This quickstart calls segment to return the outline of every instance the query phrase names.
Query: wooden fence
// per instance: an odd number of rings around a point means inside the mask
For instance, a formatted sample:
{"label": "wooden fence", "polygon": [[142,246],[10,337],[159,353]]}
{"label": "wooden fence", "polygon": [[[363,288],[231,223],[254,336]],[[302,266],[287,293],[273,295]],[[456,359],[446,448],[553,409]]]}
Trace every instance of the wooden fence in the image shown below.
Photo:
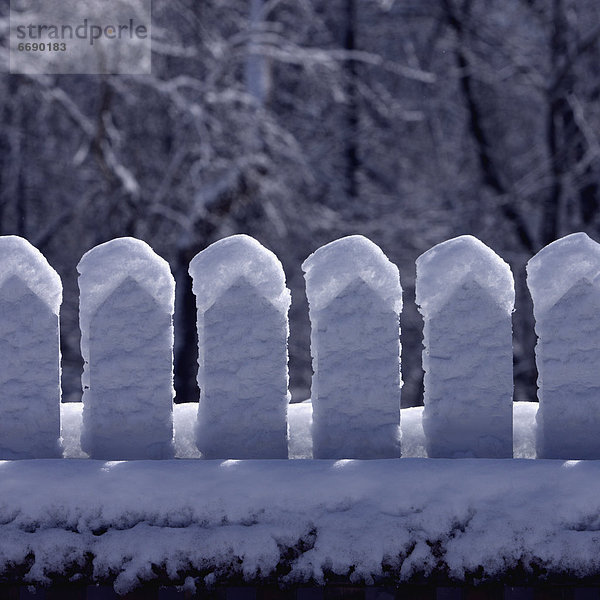
{"label": "wooden fence", "polygon": [[[94,459],[157,459],[173,457],[173,320],[175,283],[168,266],[145,242],[131,238],[118,238],[88,251],[79,262],[81,349],[84,360],[82,448]],[[195,256],[189,267],[197,302],[200,400],[196,426],[196,443],[205,458],[286,458],[288,389],[287,350],[289,294],[281,264],[275,255],[248,236],[236,235],[217,242]],[[402,455],[400,431],[401,350],[399,341],[402,295],[398,270],[375,244],[361,236],[350,236],[321,247],[303,263],[311,322],[313,436],[314,458],[394,458]],[[425,322],[423,361],[425,385],[423,422],[429,457],[512,457],[512,313],[514,305],[514,283],[508,264],[476,238],[463,235],[432,248],[417,260],[416,300]],[[538,338],[536,357],[539,375],[538,457],[563,459],[600,458],[600,278],[600,246],[581,232],[551,243],[528,262],[528,275]],[[60,372],[59,311],[62,298],[61,280],[40,252],[20,237],[0,237],[0,455],[2,459],[60,457]]]}

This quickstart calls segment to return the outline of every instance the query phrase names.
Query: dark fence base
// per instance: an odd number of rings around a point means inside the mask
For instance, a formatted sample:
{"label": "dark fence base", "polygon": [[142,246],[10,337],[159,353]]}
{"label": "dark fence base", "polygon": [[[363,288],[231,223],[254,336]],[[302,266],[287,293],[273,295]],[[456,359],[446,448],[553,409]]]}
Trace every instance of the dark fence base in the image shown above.
{"label": "dark fence base", "polygon": [[475,586],[462,586],[446,587],[431,585],[417,585],[407,584],[392,588],[343,585],[329,585],[321,587],[299,587],[283,590],[273,587],[250,586],[242,587],[218,587],[209,591],[201,590],[195,593],[169,586],[165,587],[150,586],[141,588],[124,596],[118,596],[110,585],[82,586],[72,585],[43,588],[14,585],[0,585],[0,600],[191,600],[195,599],[218,600],[600,600],[600,586],[555,585],[513,586],[499,584]]}

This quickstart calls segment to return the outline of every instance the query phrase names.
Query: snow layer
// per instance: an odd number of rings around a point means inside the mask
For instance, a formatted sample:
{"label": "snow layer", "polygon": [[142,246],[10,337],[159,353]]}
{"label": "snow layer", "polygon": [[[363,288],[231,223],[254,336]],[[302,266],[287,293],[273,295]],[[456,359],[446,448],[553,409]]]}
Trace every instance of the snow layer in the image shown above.
{"label": "snow layer", "polygon": [[[196,446],[195,433],[195,427],[198,409],[198,403],[174,404],[173,418],[174,424],[174,440],[175,454],[177,458],[200,458],[201,456]],[[71,402],[61,404],[61,436],[64,458],[89,458],[88,454],[81,449],[80,438],[82,426],[82,416],[83,402]]]}
{"label": "snow layer", "polygon": [[[290,404],[288,408],[288,454],[290,459],[312,459],[312,403],[308,400],[301,403]],[[513,454],[515,458],[536,458],[536,423],[535,418],[538,407],[537,402],[514,402],[513,407],[513,437],[514,449]],[[195,427],[198,403],[174,404],[174,443],[177,458],[200,458],[201,455],[197,449],[195,439]],[[426,447],[422,424],[423,406],[401,409],[402,453],[403,458],[420,458],[427,457]],[[88,458],[79,445],[82,416],[82,402],[61,404],[61,432],[65,458]]]}
{"label": "snow layer", "polygon": [[310,256],[302,265],[305,275],[311,325],[311,351],[313,362],[312,396],[313,408],[313,450],[315,458],[387,458],[400,456],[400,360],[399,315],[402,304],[402,291],[397,267],[390,262],[378,246],[363,236],[350,236],[325,245]]}
{"label": "snow layer", "polygon": [[582,280],[595,283],[599,280],[600,246],[582,231],[564,237],[548,245],[537,253],[527,264],[527,280],[534,302],[534,313],[536,317],[545,315],[571,288],[574,284]]}
{"label": "snow layer", "polygon": [[312,404],[310,400],[303,401],[305,402],[290,404],[288,407],[288,457],[291,459],[309,459],[313,457],[312,444]]}
{"label": "snow layer", "polygon": [[59,457],[61,453],[59,442],[60,412],[60,381],[59,310],[62,299],[62,286],[60,278],[40,252],[25,239],[15,236],[1,236],[0,241],[0,413],[0,459]]}
{"label": "snow layer", "polygon": [[427,440],[428,454],[433,457],[477,457],[500,458],[512,456],[512,402],[513,380],[512,324],[511,315],[514,303],[514,285],[509,266],[484,244],[472,236],[462,236],[436,246],[417,259],[416,300],[424,320],[424,408],[423,426]]}
{"label": "snow layer", "polygon": [[81,439],[83,402],[67,402],[60,405],[60,422],[61,442],[64,458],[89,458],[87,454],[81,450]]}
{"label": "snow layer", "polygon": [[285,284],[285,275],[281,264],[277,257],[255,239],[247,235],[240,234],[227,237],[214,243],[194,257],[190,264],[190,274],[193,278],[193,288],[199,312],[206,312],[219,297],[242,277],[258,290],[259,294],[267,299],[282,313],[287,314],[291,299],[290,293]]}
{"label": "snow layer", "polygon": [[402,291],[400,287],[398,269],[386,256],[380,248],[366,237],[359,235],[352,235],[337,240],[321,247],[307,258],[302,265],[305,276],[307,288],[311,288],[311,308],[318,310],[323,309],[359,277],[381,296],[382,301],[399,314],[402,309]]}
{"label": "snow layer", "polygon": [[540,408],[538,415],[538,456],[546,458],[600,459],[600,399],[597,394],[600,387],[600,321],[600,246],[583,233],[576,233],[563,238],[547,246],[531,259],[527,265],[528,283],[534,303],[535,329],[538,336],[536,351]]}
{"label": "snow layer", "polygon": [[84,372],[82,377],[84,410],[83,415],[82,448],[94,458],[119,459],[166,458],[173,456],[172,432],[173,368],[173,334],[174,282],[168,263],[153,252],[145,242],[132,238],[119,238],[95,247],[84,255],[79,264],[81,347],[84,360]]}
{"label": "snow layer", "polygon": [[540,405],[536,402],[515,402],[513,405],[513,454],[514,458],[527,458],[532,459],[536,458],[536,427],[537,429],[536,416]]}
{"label": "snow layer", "polygon": [[246,235],[237,235],[216,242],[200,253],[191,261],[190,270],[197,301],[197,319],[199,347],[198,385],[202,391],[198,410],[197,441],[198,448],[206,458],[287,458],[287,431],[286,416],[289,399],[287,362],[288,314],[291,293],[285,286],[285,277],[281,263],[274,254]]}
{"label": "snow layer", "polygon": [[[518,458],[525,458],[532,459],[536,458],[536,415],[538,408],[538,402],[514,402],[513,407],[513,457]],[[301,403],[291,404],[288,409],[289,429],[289,457],[294,459],[303,458],[312,458],[312,441],[310,433],[310,429],[312,422],[312,409],[310,400]],[[427,458],[426,442],[422,424],[423,406],[401,409],[402,458]],[[176,441],[178,436],[177,417],[178,413],[177,409],[183,409],[185,405],[175,406],[176,428]],[[187,447],[186,443],[181,441],[181,448]],[[182,453],[177,456],[185,457]]]}
{"label": "snow layer", "polygon": [[422,422],[423,409],[422,405],[417,407],[412,407],[401,410],[401,424],[402,446],[402,457],[407,458],[427,457],[427,452]]}
{"label": "snow layer", "polygon": [[374,461],[139,461],[123,462],[48,460],[0,463],[0,575],[22,567],[26,583],[47,583],[59,574],[83,573],[93,580],[114,579],[115,589],[122,594],[162,572],[180,583],[191,573],[201,585],[235,577],[250,581],[274,577],[283,582],[323,581],[328,574],[347,576],[354,582],[374,583],[384,576],[398,582],[434,572],[460,581],[472,575],[479,580],[514,572],[522,577],[549,574],[582,577],[600,572],[598,520],[600,509],[600,462],[401,459]]}
{"label": "snow layer", "polygon": [[175,454],[177,458],[200,458],[202,456],[197,447],[196,440],[196,426],[198,411],[198,402],[191,402],[189,403],[175,404],[173,413],[174,423],[174,438]]}
{"label": "snow layer", "polygon": [[463,235],[436,245],[417,259],[417,270],[422,273],[416,300],[422,311],[432,315],[447,304],[448,297],[452,295],[453,290],[462,286],[465,279],[476,281],[482,289],[486,289],[506,313],[511,314],[514,306],[514,287],[513,276],[507,263],[485,244],[473,236]]}
{"label": "snow layer", "polygon": [[53,313],[58,316],[62,299],[62,283],[59,275],[50,265],[42,253],[25,239],[18,236],[10,235],[8,236],[0,236],[0,258],[1,262],[0,275],[0,290],[4,287],[6,281],[16,275],[24,282],[34,295],[44,302]]}

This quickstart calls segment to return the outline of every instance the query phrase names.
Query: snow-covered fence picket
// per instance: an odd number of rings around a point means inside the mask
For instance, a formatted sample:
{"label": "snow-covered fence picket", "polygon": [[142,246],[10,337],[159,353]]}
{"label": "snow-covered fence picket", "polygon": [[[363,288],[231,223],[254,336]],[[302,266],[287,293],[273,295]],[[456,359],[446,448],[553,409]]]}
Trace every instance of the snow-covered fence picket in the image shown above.
{"label": "snow-covered fence picket", "polygon": [[244,235],[236,235],[216,242],[198,254],[191,262],[190,268],[197,305],[197,320],[199,347],[198,383],[201,391],[197,427],[197,446],[205,458],[287,458],[287,408],[289,401],[287,359],[288,311],[291,300],[282,266],[276,256],[251,237]]}
{"label": "snow-covered fence picket", "polygon": [[423,367],[425,372],[423,424],[429,457],[482,457],[495,458],[512,457],[512,313],[514,305],[514,282],[509,266],[489,248],[473,236],[462,236],[435,246],[417,259],[416,299],[424,319],[424,338]]}
{"label": "snow-covered fence picket", "polygon": [[24,239],[16,236],[0,236],[0,459],[60,457],[61,453],[59,444],[60,430],[60,386],[59,311],[62,300],[62,285],[59,277],[40,252]]}
{"label": "snow-covered fence picket", "polygon": [[109,459],[145,459],[168,458],[173,457],[173,338],[174,280],[167,262],[155,254],[147,244],[134,238],[119,238],[95,247],[84,255],[79,264],[81,347],[84,360],[83,387],[83,426],[81,438],[82,447],[92,458]]}
{"label": "snow-covered fence picket", "polygon": [[402,293],[397,267],[389,261],[379,247],[363,236],[350,236],[322,246],[303,263],[312,329],[311,346],[314,373],[312,387],[313,421],[313,454],[315,458],[388,458],[400,456],[400,392],[401,384],[400,361],[399,319],[402,303]]}
{"label": "snow-covered fence picket", "polygon": [[[398,270],[378,247],[363,236],[344,237],[317,250],[303,264],[310,315],[313,367],[312,404],[302,406],[307,417],[304,438],[289,437],[287,351],[289,295],[281,263],[274,254],[246,235],[236,235],[219,241],[198,254],[189,265],[197,304],[200,404],[178,412],[181,427],[175,440],[173,421],[173,339],[174,283],[168,264],[139,239],[120,238],[91,249],[79,262],[81,349],[84,360],[82,426],[77,425],[77,451],[71,431],[63,441],[65,455],[115,460],[166,458],[177,456],[198,457],[194,442],[204,458],[287,458],[289,441],[292,455],[317,458],[379,458],[400,456],[400,392],[401,384],[399,326],[402,296]],[[515,288],[509,266],[478,239],[465,235],[437,245],[417,259],[416,301],[424,318],[424,411],[407,418],[407,451],[435,457],[512,457],[512,314]],[[529,261],[527,269],[536,322],[539,410],[537,414],[537,456],[541,458],[600,459],[600,401],[600,245],[580,232],[550,244]],[[0,236],[0,459],[57,457],[61,456],[59,310],[62,299],[61,280],[40,252],[21,237]]]}
{"label": "snow-covered fence picket", "polygon": [[535,329],[537,334],[536,359],[538,374],[537,454],[539,458],[600,459],[600,245],[583,233],[577,233],[565,237],[547,246],[529,261],[527,268],[528,285],[534,302]]}

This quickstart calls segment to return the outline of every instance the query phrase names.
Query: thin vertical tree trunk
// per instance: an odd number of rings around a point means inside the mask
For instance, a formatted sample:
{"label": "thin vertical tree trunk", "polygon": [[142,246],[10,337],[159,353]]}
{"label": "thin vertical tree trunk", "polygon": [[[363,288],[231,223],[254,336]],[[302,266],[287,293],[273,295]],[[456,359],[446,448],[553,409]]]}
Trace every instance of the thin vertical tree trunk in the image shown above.
{"label": "thin vertical tree trunk", "polygon": [[[568,167],[566,166],[567,156],[561,156],[561,146],[565,141],[563,137],[565,132],[563,127],[566,107],[564,93],[564,85],[569,86],[568,82],[563,81],[556,90],[554,86],[550,91],[549,104],[549,110],[547,118],[546,133],[548,147],[550,158],[550,170],[552,178],[552,183],[550,191],[544,202],[543,207],[540,236],[542,245],[546,245],[558,238],[558,222],[563,192],[563,177]],[[566,25],[564,11],[563,0],[553,0],[552,11],[552,20],[553,28],[550,51],[552,72],[557,73],[566,57],[567,50],[566,43]]]}
{"label": "thin vertical tree trunk", "polygon": [[249,0],[250,5],[249,10],[249,22],[250,40],[248,46],[248,52],[245,67],[245,83],[247,91],[255,100],[258,106],[262,107],[266,101],[267,87],[267,76],[265,58],[261,51],[258,39],[261,30],[261,26],[263,19],[263,6],[264,0]]}
{"label": "thin vertical tree trunk", "polygon": [[[359,168],[358,141],[358,131],[359,123],[357,89],[357,67],[356,60],[350,58],[345,61],[346,95],[346,114],[345,159],[345,189],[347,201],[352,202],[358,198],[358,186],[357,177]],[[357,11],[356,0],[345,0],[345,20],[344,49],[350,53],[356,50]]]}

